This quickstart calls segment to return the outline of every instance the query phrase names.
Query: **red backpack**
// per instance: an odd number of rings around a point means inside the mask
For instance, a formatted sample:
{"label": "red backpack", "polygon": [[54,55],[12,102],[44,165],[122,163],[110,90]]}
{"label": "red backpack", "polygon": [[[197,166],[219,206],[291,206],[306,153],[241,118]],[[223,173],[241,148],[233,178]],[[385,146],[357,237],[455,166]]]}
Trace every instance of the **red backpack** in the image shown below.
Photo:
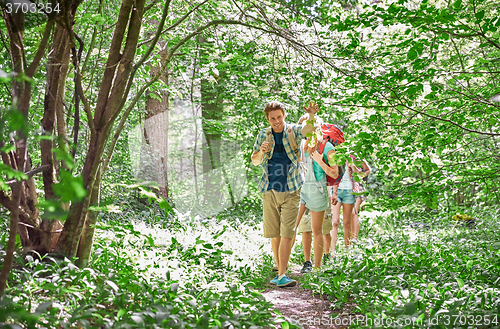
{"label": "red backpack", "polygon": [[[327,142],[329,142],[334,146],[343,143],[345,139],[342,130],[338,127],[332,124],[325,123],[321,125],[321,129],[323,137],[323,142],[319,145],[318,152],[322,154]],[[332,186],[339,185],[345,172],[344,165],[339,166],[339,176],[335,179],[327,175],[326,174],[327,180],[327,186]],[[329,166],[328,162],[323,157],[323,161]]]}

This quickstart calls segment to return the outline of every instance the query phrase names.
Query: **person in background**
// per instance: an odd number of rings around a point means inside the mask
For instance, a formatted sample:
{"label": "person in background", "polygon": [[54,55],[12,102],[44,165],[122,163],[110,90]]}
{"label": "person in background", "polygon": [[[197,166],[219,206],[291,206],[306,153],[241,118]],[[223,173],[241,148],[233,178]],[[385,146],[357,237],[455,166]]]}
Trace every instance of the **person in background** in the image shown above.
{"label": "person in background", "polygon": [[[311,259],[312,230],[311,223],[311,217],[310,213],[307,208],[304,215],[300,221],[298,228],[298,233],[302,233],[302,244],[303,248],[304,258],[303,268],[301,269],[301,273],[306,273],[311,271],[313,266]],[[322,229],[324,249],[326,251],[330,250],[331,238],[330,232],[332,228],[331,213],[330,207],[328,207],[324,214]],[[323,259],[324,264],[329,258],[329,254],[324,252]]]}
{"label": "person in background", "polygon": [[343,176],[339,184],[340,185],[330,187],[330,191],[332,207],[332,229],[331,233],[332,241],[331,247],[332,245],[331,253],[334,254],[336,250],[336,246],[338,237],[338,229],[340,221],[340,208],[342,204],[344,232],[344,244],[346,249],[350,245],[350,241],[352,237],[352,216],[355,200],[355,195],[353,194],[354,182],[352,175],[352,171],[347,161],[346,160],[345,168],[346,172]]}
{"label": "person in background", "polygon": [[314,239],[313,247],[314,253],[314,267],[318,269],[321,268],[322,261],[325,250],[322,228],[325,210],[329,208],[329,197],[327,187],[327,175],[334,178],[338,178],[338,166],[329,167],[323,160],[327,161],[335,152],[332,143],[326,143],[322,154],[318,153],[318,148],[323,140],[319,124],[312,136],[307,138],[306,142],[301,144],[301,155],[305,169],[305,177],[300,196],[300,205],[296,226],[298,226],[307,207],[311,213],[311,227]]}
{"label": "person in background", "polygon": [[[264,128],[259,132],[254,145],[251,160],[254,165],[262,165],[263,173],[258,186],[263,195],[263,221],[264,237],[271,239],[271,245],[278,271],[278,275],[270,282],[280,287],[290,287],[296,285],[296,281],[286,276],[286,272],[292,245],[292,240],[295,236],[294,226],[296,222],[300,197],[300,190],[303,182],[300,172],[299,154],[292,150],[291,139],[295,146],[299,144],[306,134],[313,131],[314,125],[308,124],[303,126],[285,123],[286,115],[285,107],[281,102],[271,101],[265,106],[264,113],[267,121],[270,125],[272,134],[268,134],[269,128]],[[308,108],[304,108],[309,115],[310,121],[315,121],[314,115],[319,111],[319,106],[311,101]]]}
{"label": "person in background", "polygon": [[[302,243],[304,258],[303,268],[301,269],[301,273],[306,273],[311,271],[313,266],[311,260],[312,229],[311,222],[311,215],[309,209],[306,209],[303,217],[296,219],[299,223],[297,232],[302,234]],[[324,215],[322,227],[324,250],[328,251],[330,249],[331,239],[330,232],[332,228],[331,213],[331,207],[328,207]],[[296,124],[302,125],[308,118],[308,114],[304,114]],[[322,120],[316,115],[316,124],[321,126]],[[323,262],[329,257],[329,254],[323,254]],[[301,142],[305,145],[305,139]],[[301,145],[301,149],[305,146]]]}
{"label": "person in background", "polygon": [[[351,228],[352,232],[352,236],[351,242],[356,243],[358,238],[360,226],[359,215],[360,208],[362,202],[366,201],[366,195],[357,195],[352,214],[352,224]],[[371,170],[369,166],[364,159],[362,161],[361,168],[359,168],[355,165],[352,165],[351,168],[354,174],[360,175],[365,182]],[[359,182],[354,181],[354,189],[360,192],[364,192],[366,190],[362,183],[357,183]]]}

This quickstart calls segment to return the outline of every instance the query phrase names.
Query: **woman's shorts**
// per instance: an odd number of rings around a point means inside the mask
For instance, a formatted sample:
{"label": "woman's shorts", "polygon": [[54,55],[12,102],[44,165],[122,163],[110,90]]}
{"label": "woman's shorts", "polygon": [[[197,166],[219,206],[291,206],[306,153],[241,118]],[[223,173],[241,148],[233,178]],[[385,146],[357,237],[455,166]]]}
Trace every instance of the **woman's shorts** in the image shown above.
{"label": "woman's shorts", "polygon": [[[306,209],[306,211],[303,217],[302,218],[298,228],[298,233],[311,232],[312,232],[311,219],[311,215],[310,211]],[[322,227],[322,231],[323,235],[329,234],[332,229],[332,224],[331,209],[332,208],[328,207],[324,214],[323,224]]]}
{"label": "woman's shorts", "polygon": [[327,189],[326,182],[325,180],[324,184],[314,183],[304,183],[304,184],[301,190],[300,199],[300,203],[305,205],[309,210],[317,212],[324,211],[329,208],[329,195]]}
{"label": "woman's shorts", "polygon": [[356,199],[356,196],[352,194],[352,189],[338,189],[337,193],[338,201],[339,202],[345,204],[354,204]]}

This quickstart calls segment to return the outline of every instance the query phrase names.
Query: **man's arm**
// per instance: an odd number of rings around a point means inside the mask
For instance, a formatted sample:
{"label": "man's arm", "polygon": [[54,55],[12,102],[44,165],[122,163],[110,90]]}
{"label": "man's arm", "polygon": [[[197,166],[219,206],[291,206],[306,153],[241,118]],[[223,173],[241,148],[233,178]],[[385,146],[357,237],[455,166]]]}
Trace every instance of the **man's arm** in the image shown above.
{"label": "man's arm", "polygon": [[[307,124],[303,126],[301,132],[304,137],[309,133],[312,133],[314,129],[314,125],[312,124]],[[311,114],[310,112],[308,121],[313,120],[315,122],[314,114]]]}
{"label": "man's arm", "polygon": [[253,165],[258,165],[262,163],[263,157],[264,155],[270,147],[271,145],[271,143],[267,142],[263,142],[260,147],[259,151],[254,151],[252,155],[251,154],[251,158]]}
{"label": "man's arm", "polygon": [[262,161],[264,153],[260,150],[258,151],[254,151],[252,155],[251,156],[252,164],[257,166],[258,165],[262,163]]}
{"label": "man's arm", "polygon": [[[309,102],[309,104],[308,108],[304,107],[303,106],[304,109],[309,115],[308,121],[312,121],[315,122],[315,114],[320,111],[319,105],[313,102]],[[313,132],[314,128],[314,124],[306,124],[302,129],[302,134],[304,137],[309,133]]]}

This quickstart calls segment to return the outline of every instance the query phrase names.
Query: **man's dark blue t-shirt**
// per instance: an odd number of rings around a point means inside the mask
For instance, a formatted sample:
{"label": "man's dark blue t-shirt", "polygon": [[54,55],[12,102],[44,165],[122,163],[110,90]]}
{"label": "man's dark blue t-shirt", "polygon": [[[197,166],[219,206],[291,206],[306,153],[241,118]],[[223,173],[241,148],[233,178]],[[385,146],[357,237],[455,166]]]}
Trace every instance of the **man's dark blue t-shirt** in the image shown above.
{"label": "man's dark blue t-shirt", "polygon": [[278,192],[283,192],[288,191],[287,178],[290,168],[292,163],[287,154],[283,144],[283,132],[279,133],[275,133],[273,130],[274,142],[274,147],[273,156],[269,159],[268,163],[269,183],[268,190],[274,189]]}

